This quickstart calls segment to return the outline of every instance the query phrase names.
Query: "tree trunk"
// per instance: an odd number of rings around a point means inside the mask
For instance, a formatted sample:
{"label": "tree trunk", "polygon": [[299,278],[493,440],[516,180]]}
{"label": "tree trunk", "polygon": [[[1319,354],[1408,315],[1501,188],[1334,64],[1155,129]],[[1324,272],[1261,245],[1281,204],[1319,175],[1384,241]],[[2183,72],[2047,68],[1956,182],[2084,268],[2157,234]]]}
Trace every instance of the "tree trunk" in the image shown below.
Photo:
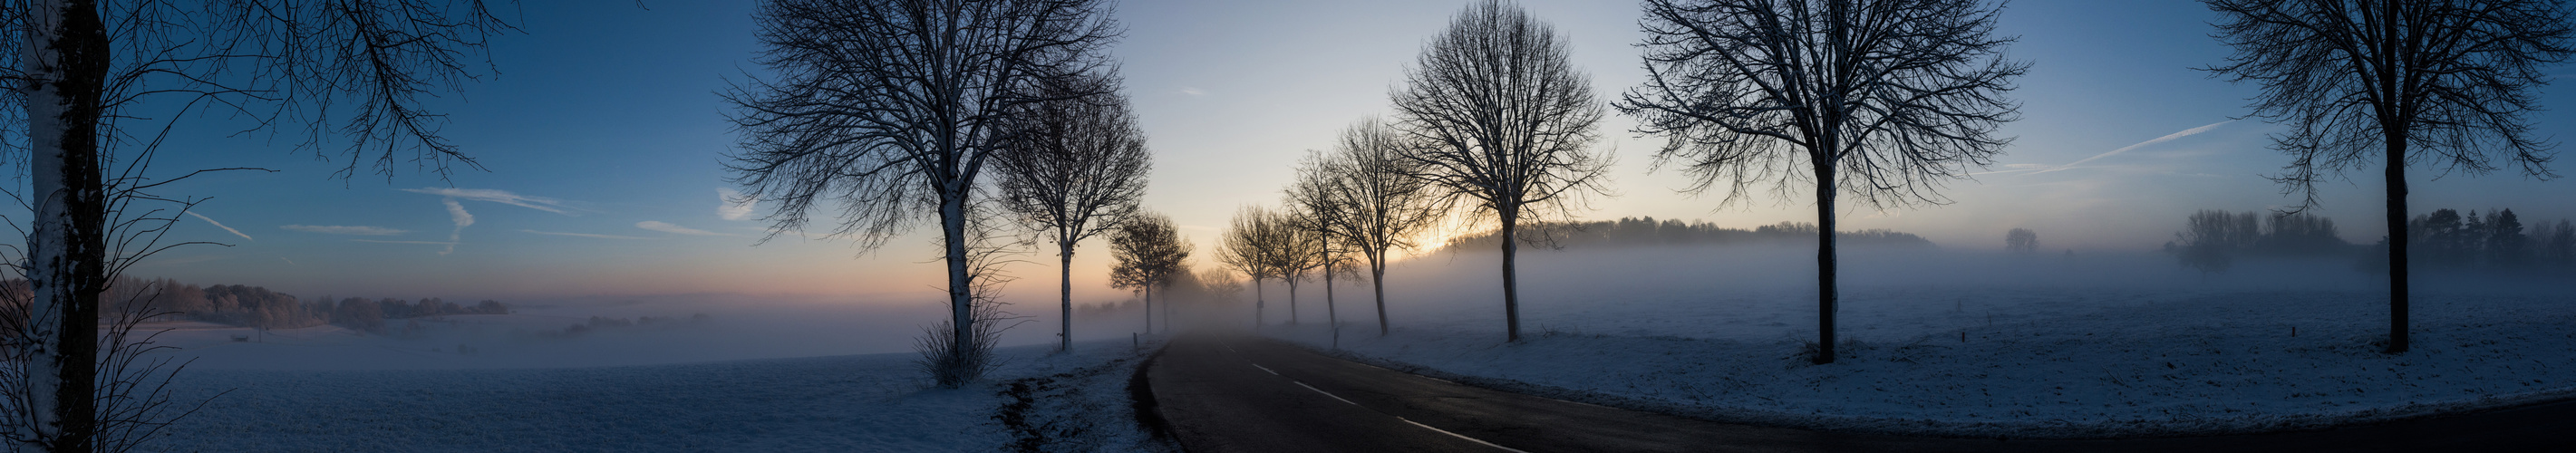
{"label": "tree trunk", "polygon": [[1148,282],[1145,286],[1144,295],[1142,301],[1144,305],[1142,308],[1145,316],[1144,333],[1149,334],[1154,334],[1154,314],[1152,300],[1154,285]]}
{"label": "tree trunk", "polygon": [[94,449],[98,299],[105,283],[105,194],[100,165],[98,129],[101,110],[100,98],[109,62],[107,37],[93,2],[80,0],[41,1],[31,7],[20,61],[27,78],[16,88],[24,95],[29,130],[31,194],[36,197],[28,244],[30,268],[26,271],[32,298],[27,327],[32,354],[23,370],[27,423],[35,432],[21,432],[20,450],[84,452]]}
{"label": "tree trunk", "polygon": [[1072,314],[1070,272],[1074,248],[1070,243],[1063,243],[1060,254],[1062,264],[1060,268],[1061,284],[1061,310],[1062,316],[1061,323],[1062,327],[1059,352],[1070,352],[1070,330]]}
{"label": "tree trunk", "polygon": [[1387,336],[1389,330],[1386,313],[1383,282],[1384,270],[1383,258],[1372,258],[1371,264],[1373,289],[1375,294],[1377,316],[1381,329],[1381,337]]}
{"label": "tree trunk", "polygon": [[[958,191],[941,201],[940,211],[948,271],[948,286],[952,315],[952,339],[949,353],[954,357],[965,357],[973,351],[975,346],[972,292],[966,233],[965,191]],[[964,382],[940,382],[940,386],[954,388]],[[965,370],[951,370],[961,372],[948,375],[963,376]],[[956,366],[962,362],[950,362]]]}
{"label": "tree trunk", "polygon": [[1818,265],[1819,311],[1819,343],[1812,361],[1816,364],[1830,364],[1836,359],[1835,344],[1837,301],[1837,268],[1835,199],[1837,192],[1834,184],[1835,160],[1829,158],[1817,160],[1816,168],[1819,241],[1817,260]]}
{"label": "tree trunk", "polygon": [[1255,277],[1252,280],[1256,288],[1256,321],[1255,326],[1257,330],[1265,324],[1264,317],[1266,310],[1266,302],[1263,288],[1261,282],[1261,278]]}
{"label": "tree trunk", "polygon": [[1332,333],[1332,347],[1338,350],[1338,336],[1339,328],[1336,304],[1333,288],[1333,267],[1328,263],[1324,269],[1324,280],[1327,299],[1328,317],[1327,321]]}
{"label": "tree trunk", "polygon": [[2389,133],[2386,149],[2388,159],[2386,171],[2386,218],[2389,233],[2390,311],[2389,339],[2386,352],[2392,354],[2405,353],[2409,348],[2408,327],[2409,263],[2408,257],[2407,204],[2407,183],[2405,179],[2404,160],[2406,151],[2403,132]]}
{"label": "tree trunk", "polygon": [[1297,296],[1298,280],[1296,275],[1293,274],[1284,279],[1288,287],[1288,290],[1291,318],[1286,324],[1290,326],[1298,325]]}
{"label": "tree trunk", "polygon": [[1504,293],[1504,307],[1506,312],[1507,342],[1517,342],[1519,327],[1517,308],[1517,295],[1515,266],[1517,233],[1516,229],[1517,211],[1516,207],[1501,209],[1501,245],[1502,261],[1501,269]]}

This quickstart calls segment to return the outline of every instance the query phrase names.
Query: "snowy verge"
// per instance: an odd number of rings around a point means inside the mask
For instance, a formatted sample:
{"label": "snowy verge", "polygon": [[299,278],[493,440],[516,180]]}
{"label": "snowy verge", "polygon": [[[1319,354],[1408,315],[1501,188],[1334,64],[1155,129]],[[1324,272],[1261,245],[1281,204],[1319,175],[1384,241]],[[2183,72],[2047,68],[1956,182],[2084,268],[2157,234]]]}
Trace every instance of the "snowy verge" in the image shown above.
{"label": "snowy verge", "polygon": [[1050,354],[1053,345],[1000,348],[1003,365],[980,382],[961,389],[935,389],[915,367],[915,354],[903,353],[618,367],[532,369],[299,371],[255,370],[187,370],[172,385],[179,399],[209,401],[203,410],[169,427],[146,451],[766,451],[1178,451],[1169,440],[1154,437],[1138,421],[1125,389],[1131,376],[1158,345],[1135,347],[1124,340],[1077,343],[1073,354]]}
{"label": "snowy verge", "polygon": [[[1367,363],[1502,390],[1725,422],[1855,432],[1956,437],[2092,438],[2205,435],[2315,429],[2576,399],[2576,297],[2490,294],[2419,295],[2414,305],[2414,350],[2403,355],[2380,354],[2386,299],[2366,292],[2202,292],[2148,303],[2105,306],[2083,313],[1844,342],[1838,363],[1819,366],[1806,361],[1800,337],[1760,339],[1605,335],[1538,329],[1518,344],[1503,344],[1499,322],[1469,324],[1441,318],[1379,338],[1373,327],[1347,321],[1337,348],[1322,325],[1267,328],[1271,336]],[[2032,299],[2100,297],[2095,291],[2020,290],[1995,296]],[[1636,322],[1720,325],[1718,320],[1639,315]],[[1580,321],[1606,331],[1631,331],[1619,318],[1594,316]]]}

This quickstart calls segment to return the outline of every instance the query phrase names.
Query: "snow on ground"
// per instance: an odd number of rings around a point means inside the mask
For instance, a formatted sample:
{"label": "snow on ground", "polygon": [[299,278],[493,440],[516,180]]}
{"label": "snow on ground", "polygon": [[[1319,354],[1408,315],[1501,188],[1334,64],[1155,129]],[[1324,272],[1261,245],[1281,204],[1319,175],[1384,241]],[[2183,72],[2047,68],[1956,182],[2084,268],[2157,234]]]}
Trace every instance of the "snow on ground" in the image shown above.
{"label": "snow on ground", "polygon": [[164,438],[144,447],[156,451],[476,451],[998,451],[1029,444],[1045,451],[1173,451],[1168,441],[1151,438],[1138,425],[1127,395],[1128,381],[1151,348],[1136,348],[1124,340],[1076,343],[1076,354],[1048,354],[1048,345],[998,349],[1005,363],[983,381],[961,389],[931,388],[909,353],[748,360],[689,364],[611,367],[435,370],[187,370],[172,387],[183,401],[208,401],[203,410],[169,427]]}
{"label": "snow on ground", "polygon": [[[1524,254],[1523,344],[1503,345],[1500,303],[1489,256],[1466,254],[1411,263],[1388,276],[1393,335],[1379,338],[1363,292],[1343,290],[1341,354],[1388,366],[1522,392],[1727,421],[1859,431],[1969,436],[2060,437],[2203,434],[2306,428],[2576,397],[2576,294],[2563,279],[2420,280],[2413,307],[2414,351],[2396,357],[2378,353],[2388,324],[2384,285],[2340,262],[2242,263],[2235,272],[2209,277],[2179,270],[2161,254],[2017,257],[1943,252],[1848,252],[1841,314],[1842,360],[1811,366],[1800,352],[1814,337],[1815,307],[1811,261],[1741,248]],[[1326,350],[1334,345],[1312,286],[1301,290],[1305,326],[1268,328],[1271,334]],[[1284,318],[1283,292],[1271,289],[1272,320]]]}

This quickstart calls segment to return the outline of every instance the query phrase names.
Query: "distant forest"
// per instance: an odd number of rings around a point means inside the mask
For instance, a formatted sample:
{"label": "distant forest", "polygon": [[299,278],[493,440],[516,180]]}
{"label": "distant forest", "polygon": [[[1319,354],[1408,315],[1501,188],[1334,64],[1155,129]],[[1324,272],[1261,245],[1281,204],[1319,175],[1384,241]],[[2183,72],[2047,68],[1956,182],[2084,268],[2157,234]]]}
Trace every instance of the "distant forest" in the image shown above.
{"label": "distant forest", "polygon": [[[2462,213],[2452,209],[2438,209],[2408,221],[2409,262],[2418,269],[2468,269],[2499,270],[2576,267],[2576,223],[2565,220],[2535,222],[2527,226],[2510,208]],[[2253,212],[2232,213],[2219,210],[2202,210],[2186,218],[2185,229],[2163,248],[2176,256],[2184,266],[2211,272],[2223,271],[2237,258],[2289,258],[2312,257],[2351,258],[2360,271],[2387,272],[2387,241],[2384,237],[2372,245],[2351,244],[2339,237],[2332,219],[2306,214],[2270,215]]]}
{"label": "distant forest", "polygon": [[[1556,245],[1569,248],[1584,247],[1698,244],[1814,244],[1818,237],[1818,229],[1813,223],[1785,222],[1748,229],[1725,228],[1703,221],[1684,222],[1676,219],[1658,220],[1652,217],[1630,217],[1612,221],[1562,222],[1522,227],[1521,238],[1545,237],[1553,239]],[[1880,246],[1929,247],[1934,243],[1913,234],[1883,229],[1842,231],[1836,235],[1840,246]],[[1454,238],[1445,248],[1455,251],[1490,251],[1499,248],[1499,238],[1495,231]]]}
{"label": "distant forest", "polygon": [[[417,300],[348,298],[335,301],[328,296],[308,302],[290,294],[271,291],[263,287],[240,285],[199,286],[166,279],[143,279],[128,277],[115,281],[102,296],[102,320],[123,313],[164,313],[153,320],[192,320],[247,327],[286,329],[332,324],[356,330],[385,333],[386,320],[452,315],[509,313],[509,308],[499,301],[486,300],[467,306],[432,298]],[[31,293],[25,279],[0,280],[0,291],[7,291],[6,306],[0,306],[0,314],[23,317]]]}

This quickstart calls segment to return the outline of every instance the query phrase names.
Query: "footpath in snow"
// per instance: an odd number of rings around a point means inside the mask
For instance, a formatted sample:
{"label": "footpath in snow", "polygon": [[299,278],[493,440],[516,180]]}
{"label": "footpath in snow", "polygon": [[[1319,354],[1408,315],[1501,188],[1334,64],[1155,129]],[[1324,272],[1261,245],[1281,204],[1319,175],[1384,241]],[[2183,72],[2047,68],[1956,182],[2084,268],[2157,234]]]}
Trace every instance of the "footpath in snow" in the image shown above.
{"label": "footpath in snow", "polygon": [[187,401],[211,400],[203,410],[169,427],[163,439],[144,445],[150,451],[366,452],[371,451],[608,451],[631,452],[672,451],[850,452],[857,451],[1006,451],[1032,445],[1048,451],[1174,451],[1169,441],[1150,437],[1137,423],[1128,395],[1129,380],[1156,344],[1138,350],[1122,339],[1076,343],[1075,354],[1047,354],[1052,345],[998,348],[1004,364],[983,381],[961,389],[933,389],[907,353],[592,368],[344,371],[187,370],[174,385],[176,398]]}
{"label": "footpath in snow", "polygon": [[[1390,291],[1395,331],[1381,339],[1364,297],[1342,297],[1343,329],[1337,346],[1320,319],[1320,298],[1305,294],[1305,325],[1267,327],[1269,335],[1370,363],[1506,390],[1729,422],[1894,434],[2079,438],[2216,434],[2298,429],[2518,405],[2576,397],[2576,294],[2561,287],[2418,290],[2413,307],[2413,352],[2382,355],[2387,317],[2385,292],[2346,288],[2370,284],[2269,285],[2160,284],[2128,285],[1996,285],[1968,282],[1846,286],[1841,359],[1832,365],[1811,365],[1802,351],[1814,337],[1814,293],[1775,288],[1726,291],[1705,280],[1673,280],[1669,269],[1627,276],[1599,276],[1525,292],[1522,344],[1504,344],[1499,300],[1474,291]],[[1407,284],[1390,276],[1391,289]]]}

